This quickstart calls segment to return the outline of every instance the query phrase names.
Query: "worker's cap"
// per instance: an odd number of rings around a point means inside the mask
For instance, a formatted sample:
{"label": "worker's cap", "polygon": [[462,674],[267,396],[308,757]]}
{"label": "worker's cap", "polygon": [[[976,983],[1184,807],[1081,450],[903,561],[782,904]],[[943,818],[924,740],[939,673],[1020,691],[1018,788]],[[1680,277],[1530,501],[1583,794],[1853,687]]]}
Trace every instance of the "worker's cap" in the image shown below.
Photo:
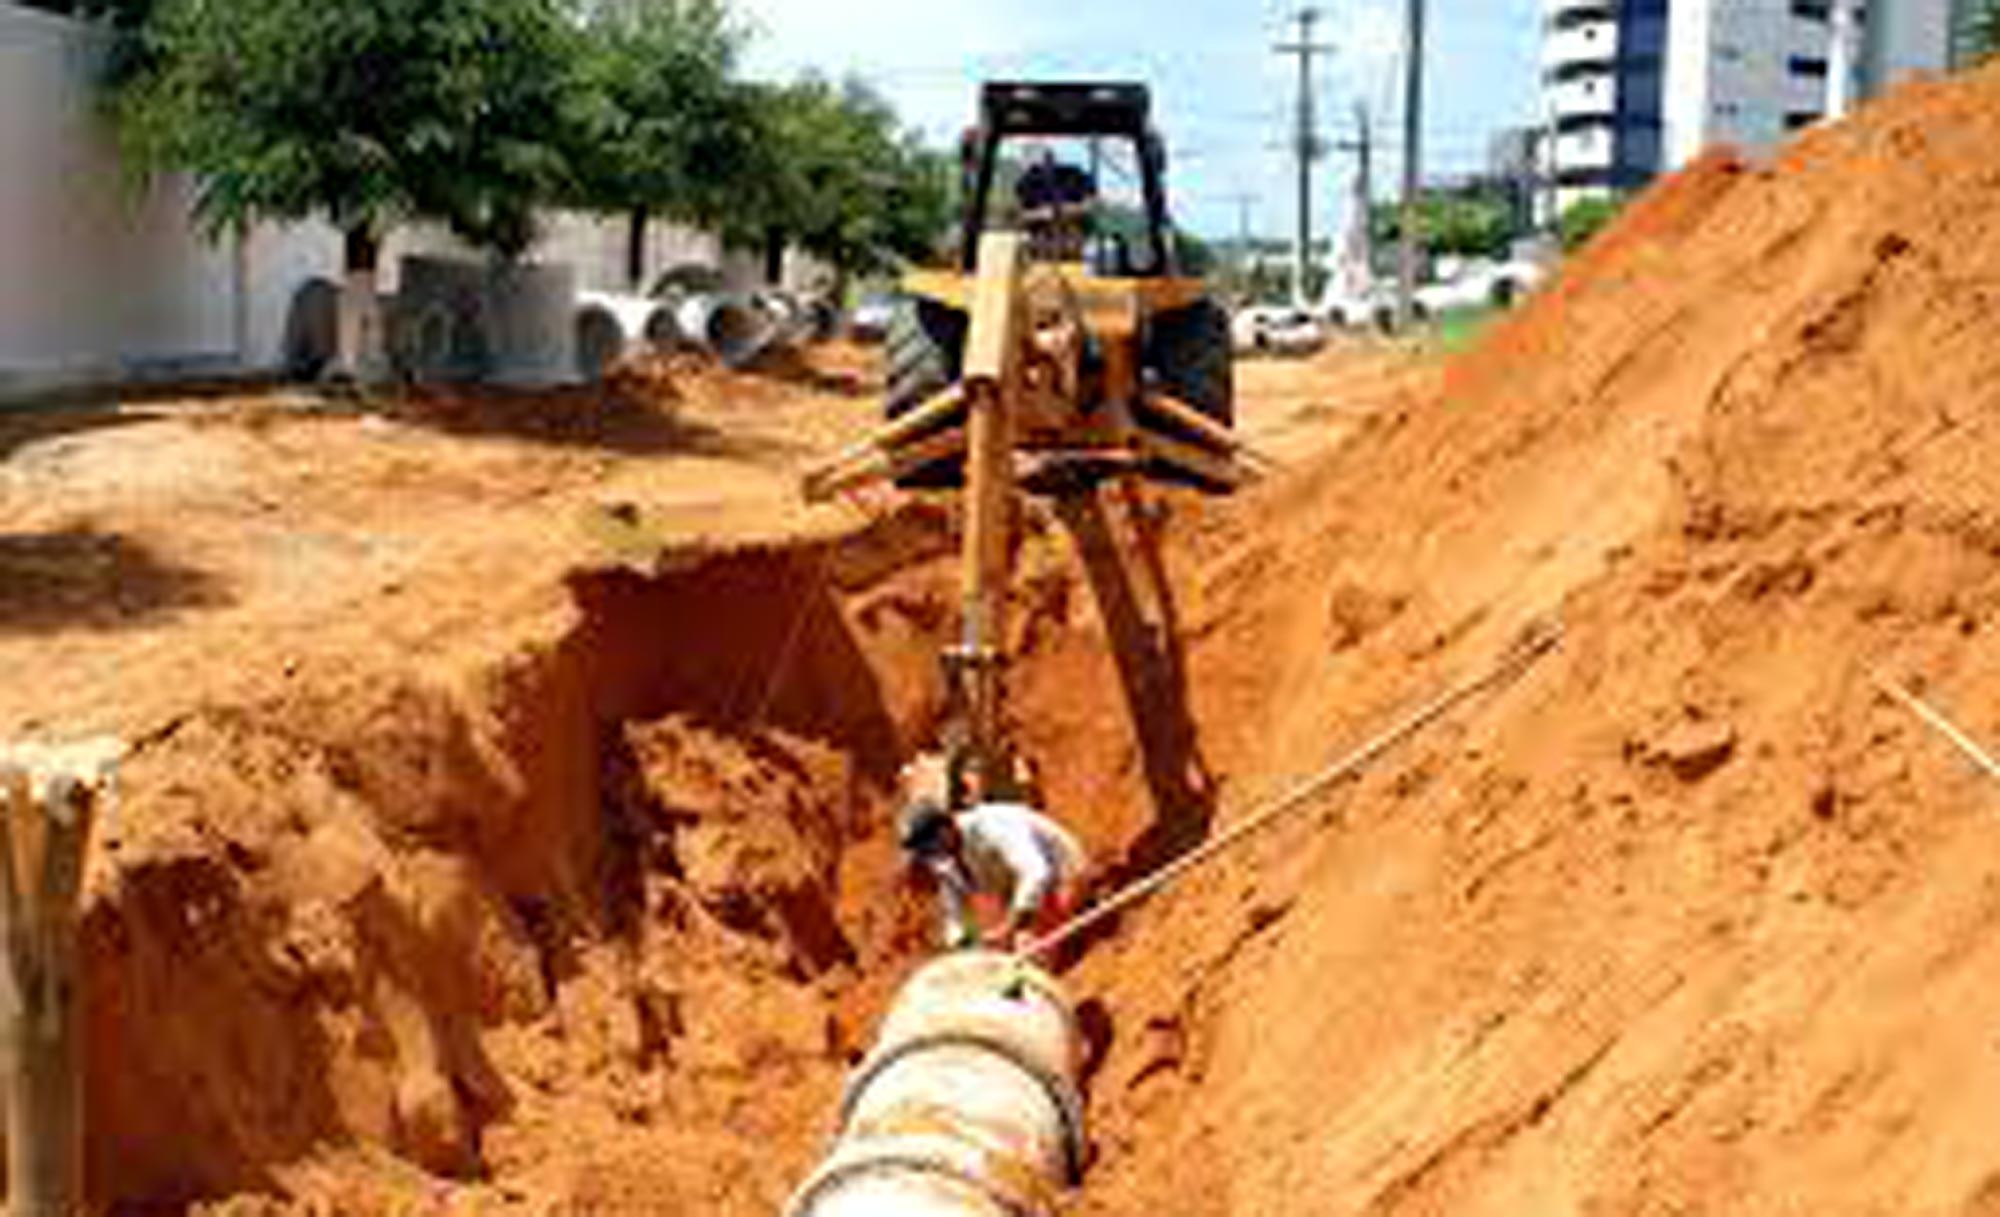
{"label": "worker's cap", "polygon": [[906,805],[899,817],[898,840],[903,849],[914,854],[934,853],[943,847],[947,830],[952,822],[951,815],[940,801],[930,798],[916,798]]}

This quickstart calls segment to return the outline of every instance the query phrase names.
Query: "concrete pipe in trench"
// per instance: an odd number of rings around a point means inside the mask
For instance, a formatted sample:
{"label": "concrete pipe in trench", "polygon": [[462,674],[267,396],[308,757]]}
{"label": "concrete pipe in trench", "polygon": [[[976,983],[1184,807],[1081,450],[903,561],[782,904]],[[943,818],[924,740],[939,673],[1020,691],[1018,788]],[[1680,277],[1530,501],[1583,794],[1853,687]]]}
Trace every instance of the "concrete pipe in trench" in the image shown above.
{"label": "concrete pipe in trench", "polygon": [[1084,1148],[1081,1099],[1076,1087],[1080,1041],[1073,1007],[1055,979],[1039,969],[994,952],[959,952],[930,962],[905,984],[884,1023],[876,1045],[848,1081],[838,1139],[823,1164],[792,1198],[786,1217],[1055,1217],[1058,1195],[1080,1177]]}

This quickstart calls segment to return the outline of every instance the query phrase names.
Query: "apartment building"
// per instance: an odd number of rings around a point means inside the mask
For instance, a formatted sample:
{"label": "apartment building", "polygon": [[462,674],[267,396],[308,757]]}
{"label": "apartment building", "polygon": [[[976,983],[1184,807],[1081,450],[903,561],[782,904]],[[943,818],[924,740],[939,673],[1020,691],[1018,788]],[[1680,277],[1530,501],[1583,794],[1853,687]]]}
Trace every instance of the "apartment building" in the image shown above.
{"label": "apartment building", "polygon": [[1725,142],[1756,152],[1773,148],[1791,134],[1917,72],[1942,70],[1952,62],[1955,29],[1962,29],[1970,0],[1543,0],[1542,88],[1546,140],[1544,218],[1585,197],[1634,188],[1696,156],[1704,147]]}

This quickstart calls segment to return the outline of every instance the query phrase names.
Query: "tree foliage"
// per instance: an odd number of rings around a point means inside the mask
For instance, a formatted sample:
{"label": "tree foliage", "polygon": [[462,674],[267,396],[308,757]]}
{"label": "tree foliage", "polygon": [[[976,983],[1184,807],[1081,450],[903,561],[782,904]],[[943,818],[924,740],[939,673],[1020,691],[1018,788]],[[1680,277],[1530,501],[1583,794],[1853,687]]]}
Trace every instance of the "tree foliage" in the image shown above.
{"label": "tree foliage", "polygon": [[1180,264],[1179,269],[1182,274],[1197,277],[1209,277],[1217,273],[1221,266],[1221,260],[1211,244],[1190,231],[1176,226],[1173,230],[1173,239],[1176,244]]}
{"label": "tree foliage", "polygon": [[473,243],[513,256],[531,244],[537,210],[557,205],[634,216],[635,249],[649,214],[715,227],[739,245],[791,242],[849,274],[929,254],[951,218],[953,165],[902,129],[889,105],[865,87],[810,78],[785,86],[743,83],[732,76],[743,38],[724,0],[85,0],[122,16],[132,32],[114,74],[114,108],[133,161],[147,171],[188,170],[197,181],[197,217],[215,231],[245,222],[323,217],[364,240],[414,218],[444,222]]}
{"label": "tree foliage", "polygon": [[1567,252],[1575,251],[1585,245],[1612,221],[1623,206],[1623,199],[1613,196],[1593,196],[1577,200],[1563,211],[1558,220],[1558,232],[1563,249]]}
{"label": "tree foliage", "polygon": [[587,209],[610,212],[643,211],[698,223],[713,222],[731,211],[732,166],[744,162],[753,135],[742,90],[730,77],[744,37],[718,0],[595,0],[582,14],[584,36],[576,65],[579,102],[569,200]]}
{"label": "tree foliage", "polygon": [[951,222],[954,163],[899,127],[893,110],[867,86],[851,81],[838,86],[815,76],[784,86],[748,86],[752,143],[731,182],[735,205],[724,224],[724,235],[743,244],[790,242],[831,264],[841,276],[878,271],[899,259],[926,259],[935,253]]}
{"label": "tree foliage", "polygon": [[139,37],[138,69],[121,87],[115,107],[128,148],[147,169],[190,169],[197,182],[196,216],[214,229],[259,219],[294,220],[321,214],[349,233],[379,233],[398,221],[419,217],[444,221],[472,242],[515,254],[532,240],[534,207],[568,180],[564,133],[575,109],[573,60],[578,27],[548,0],[159,0]]}
{"label": "tree foliage", "polygon": [[[1458,193],[1427,191],[1419,195],[1417,207],[1417,235],[1420,246],[1431,254],[1473,257],[1504,256],[1514,235],[1513,211],[1506,197],[1496,192]],[[1377,248],[1387,248],[1401,240],[1402,210],[1399,202],[1376,203],[1371,214],[1372,235]]]}

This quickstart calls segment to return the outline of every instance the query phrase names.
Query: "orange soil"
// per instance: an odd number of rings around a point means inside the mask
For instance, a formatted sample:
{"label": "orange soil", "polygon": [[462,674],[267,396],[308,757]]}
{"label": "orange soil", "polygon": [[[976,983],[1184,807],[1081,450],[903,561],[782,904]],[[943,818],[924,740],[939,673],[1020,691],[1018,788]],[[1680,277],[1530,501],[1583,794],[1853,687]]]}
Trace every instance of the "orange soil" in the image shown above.
{"label": "orange soil", "polygon": [[[1021,558],[1013,710],[1042,787],[1114,877],[1138,873],[1321,764],[1545,618],[1564,622],[1562,651],[1095,940],[1070,977],[1108,1038],[1089,1083],[1096,1158],[1077,1206],[1082,1213],[2000,1213],[1993,1008],[2000,1000],[1995,791],[1867,680],[1876,667],[1919,682],[1983,739],[2000,739],[2000,389],[1999,72],[1910,89],[1756,169],[1716,156],[1663,184],[1477,351],[1440,371],[1361,354],[1247,368],[1246,426],[1294,468],[1232,504],[1115,504],[1106,518],[1035,516]],[[953,623],[949,516],[921,503],[807,513],[790,496],[798,460],[856,433],[867,406],[809,367],[789,386],[669,369],[680,404],[629,385],[638,413],[583,426],[531,402],[439,401],[411,420],[186,418],[24,445],[0,469],[0,593],[0,666],[0,726],[122,730],[140,742],[117,823],[93,862],[89,932],[93,1186],[127,1212],[770,1213],[818,1152],[841,1077],[925,930],[884,831],[892,767],[936,726],[935,650]]]}
{"label": "orange soil", "polygon": [[[770,1212],[811,1165],[845,1071],[929,926],[882,830],[894,766],[936,729],[938,651],[952,624],[952,538],[942,509],[875,496],[812,512],[796,503],[796,469],[869,425],[871,353],[834,347],[752,377],[675,363],[636,370],[609,391],[508,398],[433,392],[364,417],[282,395],[0,419],[0,522],[0,719],[9,734],[119,733],[134,743],[116,811],[93,851],[86,925],[91,1190],[115,1212]],[[1261,374],[1262,431],[1280,448],[1328,430],[1323,373],[1276,367]],[[1361,384],[1397,383],[1360,358]]]}
{"label": "orange soil", "polygon": [[1277,1213],[2000,1213],[2000,1059],[1991,1012],[2000,1001],[1999,792],[1868,681],[1877,668],[1926,686],[1980,738],[2000,741],[2000,342],[2000,70],[1910,89],[1844,125],[1806,135],[1767,170],[1712,156],[1649,194],[1547,292],[1449,371],[1438,397],[1377,421],[1340,453],[1242,506],[1181,554],[1194,717],[1228,817],[1487,658],[1537,616],[1567,624],[1563,651],[1346,790],[1137,917],[1083,965],[1082,987],[1104,996],[1118,1037],[1092,1092],[1101,1153],[1081,1211]]}

